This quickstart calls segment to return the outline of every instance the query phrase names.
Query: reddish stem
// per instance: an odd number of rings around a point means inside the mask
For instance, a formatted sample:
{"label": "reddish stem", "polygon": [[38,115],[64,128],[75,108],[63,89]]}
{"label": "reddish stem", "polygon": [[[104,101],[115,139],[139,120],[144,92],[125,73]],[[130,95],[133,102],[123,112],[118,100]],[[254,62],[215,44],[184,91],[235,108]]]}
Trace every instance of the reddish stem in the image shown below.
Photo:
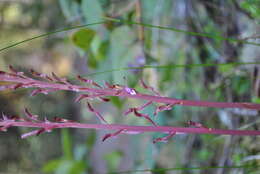
{"label": "reddish stem", "polygon": [[[185,100],[179,99],[166,97],[156,96],[138,93],[136,95],[132,95],[124,91],[118,93],[118,90],[112,89],[102,89],[90,88],[82,86],[77,85],[63,84],[50,82],[46,82],[29,78],[23,78],[18,76],[12,75],[8,73],[3,72],[1,73],[0,74],[0,81],[7,82],[11,82],[21,84],[19,83],[25,84],[27,85],[23,85],[19,88],[40,88],[62,90],[66,90],[78,92],[86,92],[102,94],[105,96],[118,96],[132,98],[141,99],[159,103],[172,104],[187,106],[203,107],[226,108],[239,108],[256,110],[260,110],[260,104],[248,103],[239,103],[217,102],[201,101]],[[1,89],[5,89],[7,88],[3,88]]]}
{"label": "reddish stem", "polygon": [[221,129],[203,128],[188,128],[180,127],[158,126],[135,126],[116,124],[86,124],[73,122],[59,123],[50,122],[46,123],[44,122],[40,123],[23,121],[25,122],[2,121],[4,122],[0,122],[0,126],[3,127],[7,125],[11,126],[12,127],[26,127],[43,128],[51,130],[51,129],[60,128],[82,128],[91,129],[112,130],[119,130],[124,129],[126,133],[127,131],[132,132],[158,132],[165,133],[174,132],[178,133],[197,134],[211,134],[226,135],[230,135],[249,136],[260,135],[260,131],[250,130],[225,130]]}

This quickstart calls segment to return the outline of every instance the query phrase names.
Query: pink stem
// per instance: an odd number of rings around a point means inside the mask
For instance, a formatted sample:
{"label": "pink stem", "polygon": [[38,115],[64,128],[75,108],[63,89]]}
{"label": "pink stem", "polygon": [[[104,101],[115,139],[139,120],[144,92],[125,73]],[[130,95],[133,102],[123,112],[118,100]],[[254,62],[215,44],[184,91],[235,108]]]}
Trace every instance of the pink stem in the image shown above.
{"label": "pink stem", "polygon": [[82,86],[76,85],[63,84],[48,82],[41,81],[29,78],[23,79],[25,78],[16,77],[1,73],[0,76],[0,81],[18,83],[22,83],[26,85],[21,87],[26,88],[34,88],[32,87],[41,88],[45,88],[61,90],[66,90],[78,92],[89,92],[102,94],[106,96],[118,96],[132,98],[141,99],[159,103],[172,104],[187,106],[204,107],[225,108],[240,108],[256,110],[260,110],[260,104],[248,103],[239,103],[217,102],[202,101],[184,100],[180,99],[165,97],[149,95],[138,93],[136,95],[132,95],[124,91],[119,93],[118,92],[117,90],[111,89],[100,89],[90,88]]}
{"label": "pink stem", "polygon": [[127,131],[132,132],[158,132],[165,133],[174,132],[179,133],[198,134],[211,134],[226,135],[230,135],[249,136],[260,135],[260,131],[250,130],[225,130],[221,129],[203,128],[188,128],[180,127],[158,126],[135,126],[116,124],[87,124],[71,122],[63,123],[56,123],[50,122],[46,123],[24,122],[2,121],[4,122],[0,122],[0,126],[4,127],[4,126],[8,124],[12,127],[30,127],[41,128],[45,128],[50,130],[56,128],[82,128],[91,129],[112,130],[119,130],[124,129],[127,133]]}

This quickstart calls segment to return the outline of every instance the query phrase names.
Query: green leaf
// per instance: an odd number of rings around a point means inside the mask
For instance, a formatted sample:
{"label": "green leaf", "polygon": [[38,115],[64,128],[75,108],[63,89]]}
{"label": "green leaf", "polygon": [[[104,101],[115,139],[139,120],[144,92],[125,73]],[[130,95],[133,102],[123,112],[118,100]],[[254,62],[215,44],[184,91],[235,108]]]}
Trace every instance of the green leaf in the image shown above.
{"label": "green leaf", "polygon": [[260,5],[259,6],[260,2],[259,0],[246,0],[242,2],[241,3],[241,7],[246,10],[250,12],[252,16],[253,15],[255,18],[259,18],[260,16],[260,7],[259,9]]}
{"label": "green leaf", "polygon": [[60,159],[56,160],[53,160],[49,161],[43,166],[42,170],[44,173],[48,173],[53,172],[57,169],[60,164],[61,164],[62,160],[58,160]]}
{"label": "green leaf", "polygon": [[88,150],[86,145],[84,144],[79,144],[81,145],[76,145],[78,146],[74,147],[73,153],[74,151],[73,155],[74,153],[74,159],[79,161],[84,159],[84,156],[85,158],[87,151],[88,153],[87,149]]}
{"label": "green leaf", "polygon": [[119,165],[120,159],[121,159],[123,154],[121,153],[123,152],[117,151],[113,151],[115,152],[111,152],[105,155],[104,158],[106,161],[110,172],[111,171],[116,170],[118,165]]}
{"label": "green leaf", "polygon": [[232,64],[228,64],[226,65],[220,66],[219,65],[218,70],[223,73],[227,73],[233,70],[234,66]]}
{"label": "green leaf", "polygon": [[255,96],[252,100],[252,102],[260,104],[260,98],[256,97]]}
{"label": "green leaf", "polygon": [[105,60],[107,54],[106,54],[108,49],[109,43],[108,41],[102,41],[99,35],[96,35],[93,40],[91,44],[91,52],[92,50],[94,57],[95,55],[95,58],[98,62],[104,60]]}
{"label": "green leaf", "polygon": [[65,19],[72,20],[76,17],[80,15],[80,11],[79,9],[80,7],[77,1],[67,0],[59,0],[59,2],[63,15],[67,18]]}
{"label": "green leaf", "polygon": [[[134,55],[133,54],[137,52],[132,49],[134,49],[133,45],[135,38],[136,40],[136,35],[132,32],[130,28],[126,26],[121,26],[123,27],[119,27],[112,31],[110,39],[110,47],[109,58],[107,64],[114,69],[121,67],[126,67],[128,62],[133,59]],[[121,73],[113,72],[113,82],[115,83],[124,84],[123,77],[128,77],[126,76],[130,73],[124,72]]]}
{"label": "green leaf", "polygon": [[123,101],[119,99],[120,98],[116,96],[113,96],[109,97],[112,103],[119,109],[121,109],[122,108],[124,103],[123,102]]}
{"label": "green leaf", "polygon": [[63,154],[66,159],[71,159],[73,158],[72,151],[71,139],[69,134],[69,130],[67,129],[62,129],[62,140]]}
{"label": "green leaf", "polygon": [[159,2],[156,0],[148,0],[150,1],[145,0],[141,0],[142,14],[143,17],[145,22],[149,21],[150,23],[152,19],[155,15],[159,15],[155,13],[156,10],[155,10],[158,5]]}
{"label": "green leaf", "polygon": [[91,150],[94,145],[96,141],[96,132],[95,131],[91,131],[88,136],[87,139],[86,144],[89,150],[91,151]]}
{"label": "green leaf", "polygon": [[206,149],[199,151],[198,154],[198,158],[202,160],[202,161],[206,161],[207,160],[212,156],[212,152],[211,152]]}
{"label": "green leaf", "polygon": [[73,161],[69,160],[62,160],[59,166],[56,168],[55,173],[56,174],[70,174],[69,172],[73,165]]}
{"label": "green leaf", "polygon": [[[96,22],[102,20],[103,15],[103,11],[100,3],[98,0],[82,0],[81,8],[83,13],[83,15],[86,20],[86,22],[90,23],[92,22]],[[96,29],[97,29],[97,26],[94,26],[91,28]]]}
{"label": "green leaf", "polygon": [[237,92],[238,95],[241,95],[249,91],[250,91],[250,80],[245,76],[237,76],[235,77],[232,78],[231,86],[232,84],[232,89],[236,92]]}
{"label": "green leaf", "polygon": [[98,64],[97,60],[96,60],[95,56],[91,50],[89,53],[88,51],[88,58],[87,63],[88,61],[88,66],[94,69],[97,68]]}
{"label": "green leaf", "polygon": [[90,48],[91,43],[93,39],[96,34],[96,32],[94,30],[85,28],[83,29],[81,29],[76,32],[72,35],[72,40],[75,45],[80,48],[86,51]]}
{"label": "green leaf", "polygon": [[69,19],[71,16],[70,8],[71,4],[71,0],[59,0],[59,2],[62,12],[67,19]]}
{"label": "green leaf", "polygon": [[68,173],[71,174],[80,174],[84,172],[87,166],[86,167],[86,162],[84,161],[75,161],[72,165]]}

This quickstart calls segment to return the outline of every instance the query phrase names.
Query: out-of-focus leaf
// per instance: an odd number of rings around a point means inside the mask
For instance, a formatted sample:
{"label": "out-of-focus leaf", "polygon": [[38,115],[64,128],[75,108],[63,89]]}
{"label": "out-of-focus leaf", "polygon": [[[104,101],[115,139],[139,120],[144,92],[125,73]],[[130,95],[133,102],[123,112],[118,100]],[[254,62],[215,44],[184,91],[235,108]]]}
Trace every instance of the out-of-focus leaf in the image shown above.
{"label": "out-of-focus leaf", "polygon": [[83,159],[87,152],[87,148],[85,144],[81,145],[79,145],[74,148],[74,159],[77,160],[83,160]]}
{"label": "out-of-focus leaf", "polygon": [[219,71],[225,74],[226,74],[232,71],[234,67],[235,66],[231,65],[227,64],[228,65],[219,66],[218,69]]}
{"label": "out-of-focus leaf", "polygon": [[58,167],[62,161],[63,160],[58,160],[60,159],[56,160],[53,160],[49,161],[43,166],[42,170],[45,174],[46,173],[54,172]]}
{"label": "out-of-focus leaf", "polygon": [[91,44],[91,50],[95,56],[98,54],[98,50],[102,42],[101,37],[100,39],[99,35],[96,35],[93,39],[92,43]]}
{"label": "out-of-focus leaf", "polygon": [[87,63],[88,61],[88,66],[95,69],[96,67],[97,69],[98,63],[96,59],[94,54],[92,54],[94,53],[90,51],[89,53],[88,51],[88,58]]}
{"label": "out-of-focus leaf", "polygon": [[116,96],[113,96],[109,97],[112,103],[119,109],[121,109],[123,106],[123,101],[119,99],[120,98]]}
{"label": "out-of-focus leaf", "polygon": [[200,150],[198,154],[198,156],[202,161],[206,161],[207,160],[212,156],[212,152],[211,152],[206,149],[202,149],[204,150]]}
{"label": "out-of-focus leaf", "polygon": [[98,36],[100,35],[96,35],[93,40],[91,44],[91,52],[92,50],[94,57],[95,55],[95,59],[98,61],[101,61],[105,59],[107,57],[106,55],[108,48],[109,42],[107,41],[102,41],[100,37]]}
{"label": "out-of-focus leaf", "polygon": [[240,153],[235,153],[237,154],[233,154],[232,158],[235,163],[235,164],[239,164],[241,161],[243,157],[244,156]]}
{"label": "out-of-focus leaf", "polygon": [[68,173],[71,174],[82,174],[85,170],[87,166],[86,167],[86,162],[84,161],[77,161],[73,162],[73,163]]}
{"label": "out-of-focus leaf", "polygon": [[[101,20],[102,20],[103,15],[103,11],[100,3],[99,0],[82,0],[81,8],[83,13],[84,18],[85,18],[87,23],[97,22]],[[98,26],[93,26],[94,29],[98,28],[96,27]]]}
{"label": "out-of-focus leaf", "polygon": [[169,81],[172,79],[173,71],[173,69],[169,68],[167,69],[163,69],[162,72],[162,82]]}
{"label": "out-of-focus leaf", "polygon": [[65,17],[69,19],[71,16],[70,8],[71,4],[71,0],[59,0],[59,2],[62,12],[63,13]]}
{"label": "out-of-focus leaf", "polygon": [[99,47],[97,54],[98,61],[99,60],[104,60],[106,57],[107,49],[108,51],[109,42],[105,41],[104,42],[103,41]]}
{"label": "out-of-focus leaf", "polygon": [[92,149],[93,146],[96,140],[96,132],[95,131],[91,131],[87,138],[86,144],[89,150]]}
{"label": "out-of-focus leaf", "polygon": [[155,148],[158,148],[151,143],[148,143],[145,149],[145,155],[144,153],[145,158],[144,165],[145,163],[145,167],[150,168],[154,168],[155,164],[154,152],[158,149]]}
{"label": "out-of-focus leaf", "polygon": [[63,15],[69,20],[71,20],[76,17],[80,15],[79,13],[80,9],[79,11],[79,6],[78,2],[71,0],[59,0],[59,2]]}
{"label": "out-of-focus leaf", "polygon": [[69,172],[73,165],[73,161],[69,160],[62,160],[58,167],[56,168],[55,173],[56,174],[70,174],[70,172]]}
{"label": "out-of-focus leaf", "polygon": [[256,103],[260,103],[260,98],[256,97],[255,96],[252,100],[252,102]]}
{"label": "out-of-focus leaf", "polygon": [[241,3],[241,7],[244,9],[248,10],[254,17],[259,18],[260,16],[260,7],[259,9],[260,5],[259,6],[260,2],[259,0],[246,0],[242,2]]}
{"label": "out-of-focus leaf", "polygon": [[75,45],[80,48],[86,51],[87,50],[90,48],[91,43],[93,39],[96,34],[95,30],[89,29],[84,28],[86,29],[81,29],[76,32],[72,35],[72,40]]}
{"label": "out-of-focus leaf", "polygon": [[109,46],[109,42],[107,41],[103,41],[99,46],[98,51],[97,49],[96,55],[97,59],[101,61],[102,60],[106,59],[107,55],[108,48]]}
{"label": "out-of-focus leaf", "polygon": [[[134,55],[133,45],[135,38],[136,40],[136,35],[131,31],[129,27],[125,26],[121,26],[123,27],[119,27],[112,31],[111,35],[110,46],[109,58],[108,63],[110,63],[110,69],[113,68],[113,69],[121,67],[126,67],[128,62],[132,59],[133,59]],[[124,83],[123,79],[124,75],[126,78],[129,73],[125,72],[120,73],[120,74],[116,72],[113,72],[113,81],[117,83],[123,84]]]}
{"label": "out-of-focus leaf", "polygon": [[115,151],[111,152],[105,155],[104,158],[106,161],[108,165],[109,171],[115,171],[117,168],[119,164],[120,160],[121,159],[123,154],[121,153],[123,152],[118,151]]}
{"label": "out-of-focus leaf", "polygon": [[202,135],[201,134],[201,138],[203,139],[203,141],[207,142],[211,142],[214,137],[214,135],[206,134]]}
{"label": "out-of-focus leaf", "polygon": [[72,159],[73,155],[72,154],[72,149],[71,140],[68,129],[62,129],[62,140],[63,154],[66,160],[67,159]]}
{"label": "out-of-focus leaf", "polygon": [[141,5],[142,9],[142,13],[143,17],[146,22],[148,21],[152,21],[151,20],[154,16],[155,14],[156,16],[155,11],[156,7],[158,4],[158,0],[152,0],[146,1],[148,0],[143,0],[141,1],[142,7]]}
{"label": "out-of-focus leaf", "polygon": [[239,95],[243,94],[250,90],[250,79],[249,79],[246,77],[241,76],[237,76],[233,78],[232,79],[232,83],[231,81],[232,89],[237,92],[238,96]]}

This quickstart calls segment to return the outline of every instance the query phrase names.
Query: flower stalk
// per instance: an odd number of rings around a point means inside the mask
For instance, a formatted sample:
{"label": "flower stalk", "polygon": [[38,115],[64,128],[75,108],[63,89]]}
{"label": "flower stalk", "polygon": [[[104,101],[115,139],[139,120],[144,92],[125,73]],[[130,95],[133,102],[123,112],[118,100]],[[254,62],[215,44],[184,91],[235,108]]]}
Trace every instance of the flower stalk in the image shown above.
{"label": "flower stalk", "polygon": [[7,124],[9,129],[11,127],[44,128],[48,129],[67,128],[81,128],[86,129],[107,130],[115,131],[124,129],[124,133],[129,134],[148,132],[159,132],[163,133],[176,132],[176,134],[180,133],[193,134],[206,134],[227,135],[252,136],[258,135],[259,136],[260,135],[260,131],[252,130],[227,130],[223,129],[203,128],[182,127],[160,126],[137,126],[118,124],[89,124],[73,122],[48,122],[50,123],[42,122],[41,122],[19,121],[0,121],[0,126],[4,128]]}
{"label": "flower stalk", "polygon": [[[156,103],[162,103],[170,105],[177,105],[198,107],[202,107],[225,108],[238,108],[245,109],[260,110],[260,104],[245,102],[240,103],[238,102],[215,102],[205,101],[185,100],[154,95],[143,94],[138,92],[132,92],[137,90],[131,88],[125,87],[117,88],[113,86],[107,87],[102,87],[96,83],[91,80],[90,81],[92,85],[95,84],[94,86],[98,86],[98,89],[93,87],[89,87],[78,85],[71,84],[63,78],[58,81],[56,74],[54,78],[49,76],[38,73],[38,77],[42,79],[42,80],[33,79],[24,75],[23,72],[11,73],[0,71],[0,82],[11,82],[12,84],[0,86],[0,90],[5,90],[10,89],[15,90],[19,88],[37,88],[39,93],[43,93],[45,94],[52,91],[61,90],[65,90],[69,91],[89,93],[94,94],[100,96],[116,96],[128,98],[133,98],[137,99],[146,100]],[[35,95],[36,90],[31,95]]]}
{"label": "flower stalk", "polygon": [[[104,135],[102,142],[109,138],[115,137],[121,134],[135,134],[147,132],[158,132],[168,134],[166,136],[154,139],[152,143],[162,142],[166,142],[171,138],[177,134],[207,134],[228,135],[251,136],[260,135],[260,131],[254,130],[229,130],[208,128],[200,123],[189,121],[188,125],[194,127],[180,127],[162,126],[158,125],[151,119],[149,115],[140,112],[146,107],[154,103],[162,103],[161,105],[157,106],[154,112],[154,116],[163,111],[167,110],[171,110],[174,105],[223,108],[238,108],[260,110],[260,104],[248,103],[233,103],[219,102],[197,101],[176,99],[162,96],[151,87],[145,84],[145,82],[141,79],[141,86],[147,90],[154,94],[154,95],[143,94],[130,87],[114,84],[110,84],[106,82],[104,86],[100,85],[92,80],[77,76],[78,80],[88,84],[88,87],[79,85],[75,85],[71,83],[65,78],[60,78],[54,72],[50,75],[39,73],[33,70],[30,71],[34,78],[24,75],[24,73],[16,71],[12,66],[9,66],[10,72],[6,72],[0,71],[0,82],[8,82],[8,84],[0,86],[0,90],[16,90],[19,88],[35,88],[31,93],[31,97],[41,93],[46,94],[60,90],[79,92],[83,93],[78,96],[75,100],[75,102],[79,102],[83,100],[88,100],[86,103],[86,108],[96,116],[103,124],[92,124],[80,123],[58,117],[54,117],[54,121],[49,121],[46,117],[42,122],[37,115],[32,115],[26,107],[24,110],[25,118],[17,116],[6,116],[4,113],[0,119],[0,131],[5,131],[11,127],[19,127],[36,128],[36,130],[23,134],[20,138],[25,138],[36,135],[37,136],[46,132],[50,132],[54,129],[61,128],[78,128],[102,130],[109,130],[115,132]],[[109,124],[101,114],[100,112],[93,107],[88,99],[98,99],[104,102],[109,102],[109,99],[104,96],[115,96],[145,100],[148,101],[139,107],[130,108],[124,112],[124,116],[131,113],[135,116],[145,119],[153,125],[151,126],[143,126],[114,124]]]}

